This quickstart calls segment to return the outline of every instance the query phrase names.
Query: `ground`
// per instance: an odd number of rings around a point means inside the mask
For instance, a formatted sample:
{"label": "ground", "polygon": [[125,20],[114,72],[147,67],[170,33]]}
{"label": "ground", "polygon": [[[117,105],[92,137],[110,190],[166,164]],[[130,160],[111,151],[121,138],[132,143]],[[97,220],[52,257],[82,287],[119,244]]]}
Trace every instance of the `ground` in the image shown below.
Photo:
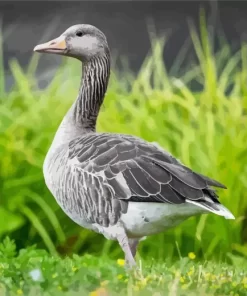
{"label": "ground", "polygon": [[108,257],[98,257],[89,255],[66,257],[52,256],[43,250],[39,250],[33,247],[16,252],[14,244],[9,240],[5,240],[0,249],[0,295],[36,295],[67,295],[71,296],[78,295],[100,296],[119,295],[153,295],[157,296],[166,295],[188,296],[196,295],[200,292],[200,296],[218,295],[227,296],[225,295],[243,296],[247,296],[247,265],[246,260],[240,257],[235,260],[233,255],[233,264],[210,262],[203,261],[197,258],[193,252],[189,253],[187,257],[172,263],[158,262],[151,258],[137,259],[139,271],[127,272],[124,267],[124,259],[113,260]]}

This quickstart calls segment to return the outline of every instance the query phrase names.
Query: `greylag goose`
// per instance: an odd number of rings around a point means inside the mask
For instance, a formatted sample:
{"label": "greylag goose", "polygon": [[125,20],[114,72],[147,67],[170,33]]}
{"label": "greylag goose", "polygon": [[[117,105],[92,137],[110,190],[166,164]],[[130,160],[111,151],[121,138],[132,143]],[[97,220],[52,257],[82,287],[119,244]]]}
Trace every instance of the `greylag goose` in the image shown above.
{"label": "greylag goose", "polygon": [[43,169],[45,183],[64,212],[75,222],[85,228],[90,229],[102,234],[108,239],[117,240],[124,253],[127,265],[131,267],[135,266],[135,256],[138,243],[144,237],[161,232],[178,224],[191,216],[211,212],[229,219],[234,219],[232,213],[219,202],[218,196],[212,187],[227,188],[220,183],[201,174],[194,172],[160,147],[132,135],[96,132],[96,121],[107,89],[110,72],[110,52],[105,35],[98,29],[91,25],[81,24],[72,26],[56,39],[43,44],[37,45],[33,50],[37,52],[57,54],[75,58],[82,62],[83,73],[79,93],[77,98],[63,119],[56,133],[45,159]]}

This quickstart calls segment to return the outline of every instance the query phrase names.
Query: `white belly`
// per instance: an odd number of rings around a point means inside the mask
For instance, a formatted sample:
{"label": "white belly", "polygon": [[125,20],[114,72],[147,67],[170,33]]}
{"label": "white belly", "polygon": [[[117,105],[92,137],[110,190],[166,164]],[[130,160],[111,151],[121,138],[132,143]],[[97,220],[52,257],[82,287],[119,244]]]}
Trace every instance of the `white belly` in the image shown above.
{"label": "white belly", "polygon": [[158,233],[175,226],[191,216],[208,212],[201,208],[192,204],[187,203],[175,205],[174,204],[156,203],[134,202],[129,202],[128,211],[127,213],[121,216],[121,220],[127,233],[128,237],[134,238],[146,236]]}

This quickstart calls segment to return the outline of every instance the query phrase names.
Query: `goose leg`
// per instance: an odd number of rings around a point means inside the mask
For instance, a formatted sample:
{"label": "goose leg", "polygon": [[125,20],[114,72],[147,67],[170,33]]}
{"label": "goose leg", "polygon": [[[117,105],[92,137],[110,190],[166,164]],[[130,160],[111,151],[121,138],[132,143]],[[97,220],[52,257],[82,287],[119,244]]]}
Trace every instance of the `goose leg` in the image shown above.
{"label": "goose leg", "polygon": [[123,231],[117,235],[117,239],[125,255],[125,260],[128,267],[132,268],[136,266],[136,263],[134,258],[132,254],[131,246],[130,246],[128,238],[125,232]]}
{"label": "goose leg", "polygon": [[131,251],[133,257],[135,257],[137,251],[137,247],[139,242],[139,239],[129,239],[129,244]]}

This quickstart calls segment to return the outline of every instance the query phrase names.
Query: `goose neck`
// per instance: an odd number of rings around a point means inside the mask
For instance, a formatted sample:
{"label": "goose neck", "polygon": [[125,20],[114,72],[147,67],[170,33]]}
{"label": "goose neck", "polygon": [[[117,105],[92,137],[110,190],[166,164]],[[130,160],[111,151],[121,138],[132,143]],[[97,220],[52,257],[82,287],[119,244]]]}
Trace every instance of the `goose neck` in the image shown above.
{"label": "goose neck", "polygon": [[87,62],[83,67],[83,73],[79,92],[78,97],[74,105],[73,115],[76,127],[89,131],[95,131],[96,123],[99,111],[104,99],[105,94],[107,89],[110,72],[110,60],[108,55],[104,55],[106,56],[96,57]]}
{"label": "goose neck", "polygon": [[77,99],[73,104],[63,119],[55,135],[47,156],[47,160],[52,157],[53,153],[65,146],[72,140],[85,134],[95,132],[96,123],[99,111],[102,104],[107,87],[110,74],[110,60],[108,55],[104,56],[106,57],[96,58],[90,61],[83,66],[83,73],[79,93]]}

